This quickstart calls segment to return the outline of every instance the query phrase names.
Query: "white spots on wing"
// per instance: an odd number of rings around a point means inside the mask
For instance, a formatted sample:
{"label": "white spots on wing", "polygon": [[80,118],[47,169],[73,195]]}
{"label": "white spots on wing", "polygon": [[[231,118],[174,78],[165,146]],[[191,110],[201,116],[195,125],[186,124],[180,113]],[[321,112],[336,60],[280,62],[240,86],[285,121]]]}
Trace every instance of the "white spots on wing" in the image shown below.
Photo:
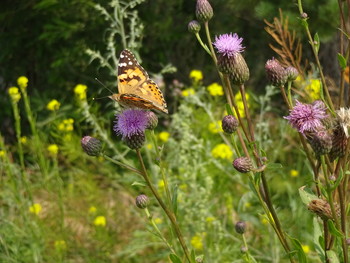
{"label": "white spots on wing", "polygon": [[120,56],[120,58],[124,58],[125,57],[122,53]]}
{"label": "white spots on wing", "polygon": [[128,63],[130,66],[134,64],[132,63],[134,62],[130,61]]}
{"label": "white spots on wing", "polygon": [[123,67],[127,66],[127,63],[121,63],[120,62],[119,67]]}

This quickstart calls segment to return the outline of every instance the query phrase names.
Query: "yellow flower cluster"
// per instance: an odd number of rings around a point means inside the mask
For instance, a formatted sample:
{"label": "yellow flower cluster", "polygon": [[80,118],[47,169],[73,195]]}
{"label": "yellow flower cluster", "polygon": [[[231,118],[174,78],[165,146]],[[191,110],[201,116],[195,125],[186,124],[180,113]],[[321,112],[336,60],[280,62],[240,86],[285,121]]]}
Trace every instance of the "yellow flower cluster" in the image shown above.
{"label": "yellow flower cluster", "polygon": [[93,224],[96,226],[98,226],[105,227],[106,225],[106,218],[103,216],[97,216],[94,220]]}
{"label": "yellow flower cluster", "polygon": [[222,128],[222,124],[221,121],[216,121],[218,122],[213,122],[209,123],[208,128],[211,133],[216,134],[220,132],[223,132]]}
{"label": "yellow flower cluster", "polygon": [[203,75],[201,71],[199,70],[192,70],[189,75],[190,78],[196,82],[198,82],[202,80],[203,79]]}
{"label": "yellow flower cluster", "polygon": [[65,241],[63,240],[56,240],[54,244],[55,249],[59,251],[66,250],[67,246]]}
{"label": "yellow flower cluster", "polygon": [[91,206],[89,209],[89,214],[95,214],[97,210],[98,209],[94,206]]}
{"label": "yellow flower cluster", "polygon": [[22,136],[20,139],[20,142],[23,144],[27,144],[27,137],[26,136]]}
{"label": "yellow flower cluster", "polygon": [[75,130],[74,129],[73,123],[74,125],[74,119],[70,118],[68,119],[64,119],[58,126],[58,130],[68,132]]}
{"label": "yellow flower cluster", "polygon": [[206,235],[206,233],[204,232],[200,234],[198,233],[194,236],[192,237],[191,241],[191,245],[197,250],[203,250],[203,237],[207,236]]}
{"label": "yellow flower cluster", "polygon": [[87,86],[82,84],[77,84],[74,89],[74,93],[75,93],[77,98],[80,100],[85,100],[86,98],[86,96]]}
{"label": "yellow flower cluster", "polygon": [[294,169],[293,169],[291,170],[290,171],[290,176],[293,177],[297,177],[299,175],[299,171],[298,171]]}
{"label": "yellow flower cluster", "polygon": [[0,158],[3,158],[5,155],[5,151],[4,150],[0,150]]}
{"label": "yellow flower cluster", "polygon": [[321,85],[321,81],[318,79],[312,79],[308,82],[310,83],[305,87],[305,90],[309,96],[312,101],[319,99],[320,99]]}
{"label": "yellow flower cluster", "polygon": [[55,99],[52,100],[47,104],[46,108],[51,111],[57,111],[60,107],[61,104]]}
{"label": "yellow flower cluster", "polygon": [[24,76],[20,76],[17,80],[17,82],[18,86],[22,89],[26,88],[28,85],[28,78]]}
{"label": "yellow flower cluster", "polygon": [[217,145],[212,149],[211,153],[214,158],[219,158],[223,159],[232,160],[233,154],[233,153],[229,146],[225,144],[222,143]]}
{"label": "yellow flower cluster", "polygon": [[58,153],[58,149],[59,149],[57,145],[58,144],[50,144],[47,148],[48,151],[51,156],[56,156]]}
{"label": "yellow flower cluster", "polygon": [[11,99],[16,103],[21,99],[21,94],[19,93],[19,89],[16,87],[10,87],[8,90],[8,94],[9,94]]}
{"label": "yellow flower cluster", "polygon": [[160,133],[159,132],[159,136],[158,134],[160,140],[163,142],[167,142],[170,136],[170,133],[164,131]]}
{"label": "yellow flower cluster", "polygon": [[305,254],[308,254],[310,251],[310,247],[307,245],[302,245],[302,248]]}
{"label": "yellow flower cluster", "polygon": [[189,88],[184,90],[181,92],[181,93],[183,97],[186,97],[191,96],[195,94],[195,90],[193,88]]}
{"label": "yellow flower cluster", "polygon": [[42,206],[38,203],[34,203],[33,205],[29,207],[29,212],[33,214],[38,215],[42,210]]}
{"label": "yellow flower cluster", "polygon": [[[243,118],[245,117],[244,105],[241,94],[239,91],[235,96],[235,100],[239,113],[242,119]],[[247,93],[245,93],[245,97],[247,102],[248,108],[250,107],[250,95]],[[236,114],[237,113],[233,110],[235,117],[237,117]]]}
{"label": "yellow flower cluster", "polygon": [[216,83],[213,83],[207,87],[207,89],[212,96],[220,96],[224,95],[223,88],[222,86],[215,82]]}

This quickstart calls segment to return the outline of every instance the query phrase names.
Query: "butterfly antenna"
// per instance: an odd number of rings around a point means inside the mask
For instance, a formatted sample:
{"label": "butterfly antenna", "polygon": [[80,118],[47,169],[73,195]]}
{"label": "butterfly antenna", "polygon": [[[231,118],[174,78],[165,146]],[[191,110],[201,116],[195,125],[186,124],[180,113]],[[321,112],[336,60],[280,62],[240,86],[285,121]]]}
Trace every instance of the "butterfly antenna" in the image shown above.
{"label": "butterfly antenna", "polygon": [[103,97],[99,97],[97,98],[93,97],[92,100],[94,101],[107,98],[110,98],[110,96],[105,96]]}
{"label": "butterfly antenna", "polygon": [[105,85],[97,78],[94,79],[100,84],[112,94],[113,94],[113,91],[111,90]]}

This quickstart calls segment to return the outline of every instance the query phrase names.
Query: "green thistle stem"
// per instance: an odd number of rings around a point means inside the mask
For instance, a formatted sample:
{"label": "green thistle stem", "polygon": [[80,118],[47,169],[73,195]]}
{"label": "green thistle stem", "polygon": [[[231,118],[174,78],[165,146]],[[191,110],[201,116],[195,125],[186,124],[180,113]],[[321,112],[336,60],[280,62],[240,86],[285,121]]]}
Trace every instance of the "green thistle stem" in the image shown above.
{"label": "green thistle stem", "polygon": [[162,241],[163,241],[173,254],[176,254],[175,250],[172,247],[168,242],[164,236],[162,234],[152,217],[148,209],[146,208],[144,209],[148,219],[149,219],[150,224],[152,225],[155,230]]}
{"label": "green thistle stem", "polygon": [[123,163],[119,161],[115,160],[108,156],[104,154],[101,154],[102,157],[106,159],[115,164],[127,169],[140,175],[143,175],[142,172],[131,166]]}
{"label": "green thistle stem", "polygon": [[181,246],[183,250],[188,261],[189,262],[191,263],[191,259],[189,251],[186,245],[185,241],[181,232],[175,216],[173,212],[167,207],[160,197],[159,193],[157,191],[153,186],[151,182],[146,169],[139,149],[136,150],[136,151],[142,170],[142,175],[146,182],[148,186],[157,200],[159,204],[162,208],[171,222],[173,226]]}

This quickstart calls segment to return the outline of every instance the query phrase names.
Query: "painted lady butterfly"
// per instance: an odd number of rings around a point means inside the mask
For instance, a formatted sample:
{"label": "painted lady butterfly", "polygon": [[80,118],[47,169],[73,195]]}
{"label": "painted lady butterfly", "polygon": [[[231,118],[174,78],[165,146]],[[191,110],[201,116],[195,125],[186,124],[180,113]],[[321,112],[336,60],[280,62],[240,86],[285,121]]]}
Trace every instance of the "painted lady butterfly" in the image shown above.
{"label": "painted lady butterfly", "polygon": [[118,102],[123,106],[128,107],[133,107],[147,109],[155,109],[163,112],[168,113],[166,102],[161,91],[155,82],[149,78],[148,74],[138,62],[133,54],[129,50],[125,49],[120,54],[118,69],[118,94],[113,94],[110,98]]}

